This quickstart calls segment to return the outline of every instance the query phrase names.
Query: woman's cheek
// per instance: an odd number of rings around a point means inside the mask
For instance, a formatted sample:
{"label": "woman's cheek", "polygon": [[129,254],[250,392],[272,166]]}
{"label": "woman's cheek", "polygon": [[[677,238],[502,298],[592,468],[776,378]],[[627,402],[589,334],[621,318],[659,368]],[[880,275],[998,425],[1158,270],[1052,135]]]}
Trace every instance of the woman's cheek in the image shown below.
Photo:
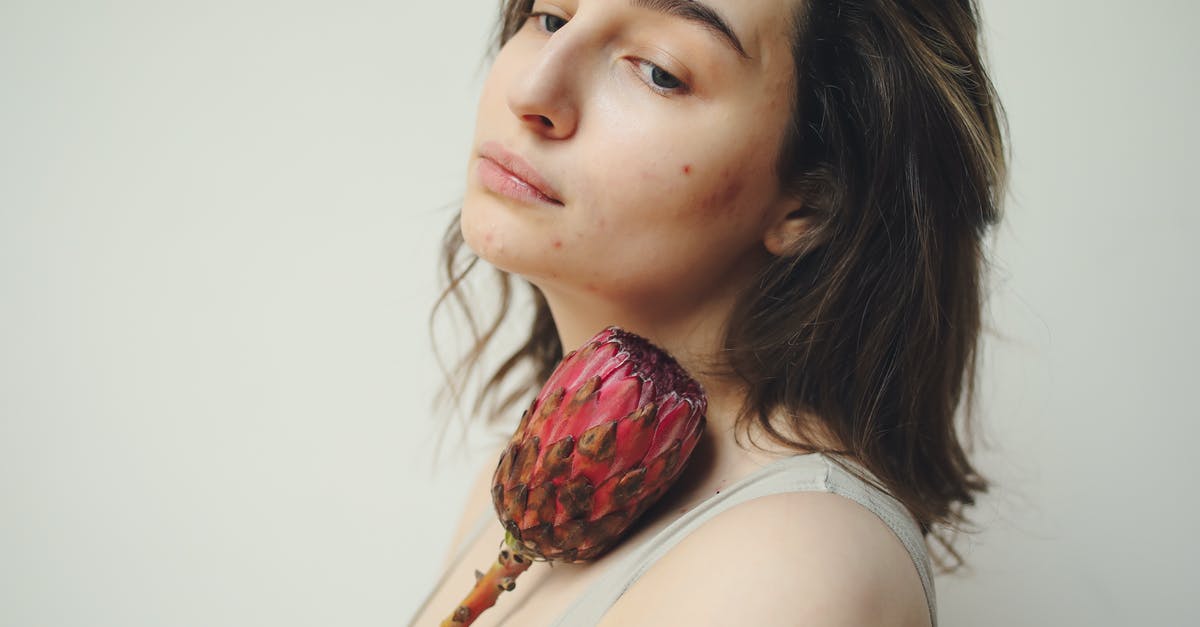
{"label": "woman's cheek", "polygon": [[705,165],[700,163],[682,162],[677,167],[672,185],[662,187],[661,197],[666,201],[659,205],[660,214],[672,221],[725,221],[734,217],[747,185],[742,173],[732,165],[724,164]]}

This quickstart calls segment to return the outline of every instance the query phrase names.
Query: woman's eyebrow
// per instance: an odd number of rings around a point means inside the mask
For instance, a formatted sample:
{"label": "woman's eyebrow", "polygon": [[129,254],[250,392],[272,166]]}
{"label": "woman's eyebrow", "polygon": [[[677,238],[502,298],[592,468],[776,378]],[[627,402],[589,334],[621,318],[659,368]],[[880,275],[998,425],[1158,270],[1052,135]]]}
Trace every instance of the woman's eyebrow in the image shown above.
{"label": "woman's eyebrow", "polygon": [[715,34],[743,58],[750,59],[737,35],[716,10],[696,0],[629,0],[633,7],[646,9],[681,18],[698,24]]}

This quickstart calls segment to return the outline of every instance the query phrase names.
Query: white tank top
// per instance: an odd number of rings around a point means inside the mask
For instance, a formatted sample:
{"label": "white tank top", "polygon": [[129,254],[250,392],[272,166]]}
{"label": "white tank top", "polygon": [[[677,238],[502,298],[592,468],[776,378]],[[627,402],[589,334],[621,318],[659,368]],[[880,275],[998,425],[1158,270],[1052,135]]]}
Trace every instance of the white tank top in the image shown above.
{"label": "white tank top", "polygon": [[[917,523],[899,501],[857,478],[819,452],[781,458],[771,462],[689,510],[619,562],[615,563],[599,576],[595,584],[588,589],[553,623],[551,627],[594,627],[615,601],[657,561],[686,536],[712,517],[729,508],[757,497],[788,492],[817,491],[837,494],[855,501],[878,516],[899,538],[915,564],[923,586],[933,627],[937,627],[936,598],[929,556]],[[458,549],[460,559],[496,515],[488,509]],[[856,462],[842,459],[873,479],[877,478]]]}

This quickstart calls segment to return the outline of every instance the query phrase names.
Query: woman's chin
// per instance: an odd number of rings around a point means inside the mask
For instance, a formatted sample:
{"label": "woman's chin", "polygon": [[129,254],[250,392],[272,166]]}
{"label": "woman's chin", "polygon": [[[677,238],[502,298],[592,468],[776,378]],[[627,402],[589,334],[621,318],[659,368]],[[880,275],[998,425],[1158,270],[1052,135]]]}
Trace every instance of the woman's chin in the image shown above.
{"label": "woman's chin", "polygon": [[503,240],[497,232],[494,222],[482,218],[470,207],[464,204],[460,221],[460,231],[465,245],[478,257],[495,265],[503,250]]}
{"label": "woman's chin", "polygon": [[502,240],[492,232],[488,232],[478,237],[464,229],[464,243],[480,260],[503,272],[535,282],[538,275],[535,268],[531,268],[529,261],[513,254],[513,250],[507,248]]}

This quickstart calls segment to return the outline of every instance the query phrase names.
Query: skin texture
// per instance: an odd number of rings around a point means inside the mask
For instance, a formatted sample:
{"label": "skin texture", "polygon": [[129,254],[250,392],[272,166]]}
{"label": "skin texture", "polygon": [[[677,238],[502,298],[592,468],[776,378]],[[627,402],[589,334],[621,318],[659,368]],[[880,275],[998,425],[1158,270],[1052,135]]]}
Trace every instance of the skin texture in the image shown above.
{"label": "skin texture", "polygon": [[[752,285],[754,273],[805,229],[805,219],[792,216],[803,200],[784,195],[774,172],[783,130],[789,119],[794,80],[787,19],[794,5],[776,0],[712,0],[708,2],[737,34],[748,56],[744,57],[704,26],[618,0],[537,1],[534,15],[497,55],[481,94],[462,215],[462,231],[466,244],[486,262],[531,281],[546,296],[565,350],[576,347],[611,323],[641,334],[672,353],[702,383],[709,397],[709,424],[719,451],[734,443],[725,435],[741,397],[736,383],[702,376],[691,367],[697,357],[716,355],[721,331],[738,291]],[[482,184],[478,173],[480,147],[491,140],[522,156],[553,186],[562,205],[525,202],[495,193]]]}
{"label": "skin texture", "polygon": [[[780,3],[765,0],[712,2],[739,34],[752,59],[744,59],[701,26],[615,0],[585,0],[577,2],[536,2],[533,10],[551,12],[559,19],[534,17],[500,52],[485,83],[478,111],[469,189],[463,206],[463,233],[469,248],[497,267],[524,276],[556,300],[629,310],[636,318],[664,324],[746,282],[747,272],[765,260],[764,235],[769,221],[794,200],[780,198],[773,170],[781,131],[788,118],[792,67]],[[564,206],[530,205],[491,193],[474,178],[478,146],[491,139],[524,156],[558,191]],[[664,96],[652,90],[652,71],[643,58],[688,83],[685,92]],[[577,347],[590,334],[563,344]]]}

